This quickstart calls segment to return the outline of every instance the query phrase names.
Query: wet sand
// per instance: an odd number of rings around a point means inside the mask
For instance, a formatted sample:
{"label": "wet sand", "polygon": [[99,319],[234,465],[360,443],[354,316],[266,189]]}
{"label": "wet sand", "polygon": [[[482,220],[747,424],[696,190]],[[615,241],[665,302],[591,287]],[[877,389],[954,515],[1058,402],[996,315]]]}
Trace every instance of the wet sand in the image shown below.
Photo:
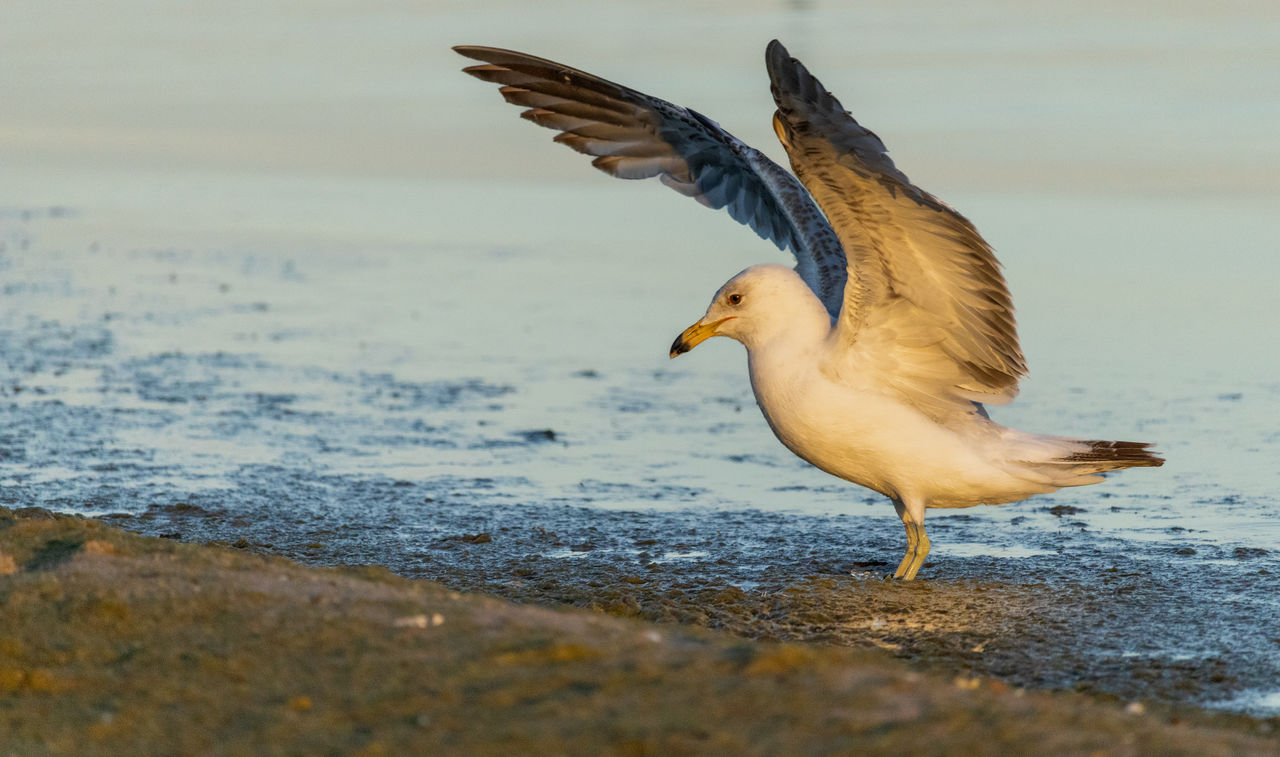
{"label": "wet sand", "polygon": [[[1047,694],[1021,690],[994,678],[918,672],[882,651],[744,640],[732,634],[612,617],[599,611],[540,608],[452,590],[435,582],[405,580],[379,568],[318,569],[236,548],[194,545],[137,536],[90,520],[42,511],[0,509],[0,611],[9,620],[0,632],[3,753],[7,755],[164,754],[168,753],[469,754],[551,753],[620,755],[906,753],[1002,753],[1250,755],[1275,754],[1277,722],[1157,706],[1127,705],[1072,693]],[[601,610],[630,615],[613,603],[601,593]]]}

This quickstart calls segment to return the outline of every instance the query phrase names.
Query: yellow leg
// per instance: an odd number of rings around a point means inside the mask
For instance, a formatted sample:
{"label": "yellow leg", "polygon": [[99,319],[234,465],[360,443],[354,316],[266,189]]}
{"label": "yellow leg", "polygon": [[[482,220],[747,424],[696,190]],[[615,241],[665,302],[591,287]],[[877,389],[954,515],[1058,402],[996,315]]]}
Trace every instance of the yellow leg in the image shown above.
{"label": "yellow leg", "polygon": [[892,577],[895,579],[903,578],[911,564],[917,547],[918,537],[912,523],[908,520],[904,520],[904,524],[908,543],[905,555],[894,573]]}
{"label": "yellow leg", "polygon": [[[923,525],[912,523],[908,525],[908,530],[914,528],[917,533],[912,547],[908,549],[908,554],[912,559],[905,571],[901,576],[902,580],[913,580],[928,555],[931,546]],[[898,571],[902,571],[901,565]]]}
{"label": "yellow leg", "polygon": [[913,580],[928,555],[931,546],[923,524],[925,508],[922,501],[912,498],[893,500],[896,512],[903,523],[907,536],[907,550],[892,579]]}

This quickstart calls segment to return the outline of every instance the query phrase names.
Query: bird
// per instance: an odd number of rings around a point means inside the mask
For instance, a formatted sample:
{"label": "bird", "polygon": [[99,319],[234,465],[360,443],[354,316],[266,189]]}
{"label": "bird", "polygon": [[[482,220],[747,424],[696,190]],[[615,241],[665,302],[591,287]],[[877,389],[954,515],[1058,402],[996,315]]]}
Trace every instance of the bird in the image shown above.
{"label": "bird", "polygon": [[1067,487],[1098,483],[1108,471],[1164,464],[1151,443],[1078,439],[1022,431],[993,422],[985,406],[1010,403],[1028,369],[1018,338],[1011,296],[994,252],[967,217],[911,182],[895,164],[879,136],[861,125],[782,43],[773,39],[764,54],[775,110],[771,122],[794,174],[733,136],[714,121],[692,110],[559,63],[512,50],[456,45],[455,52],[481,62],[462,71],[498,86],[505,101],[524,108],[522,118],[559,132],[553,140],[592,157],[592,166],[620,179],[654,179],[712,209],[720,209],[794,257],[797,265],[755,264],[732,277],[716,292],[703,316],[674,339],[669,355],[674,359],[716,335],[744,344],[753,395],[769,427],[786,448],[819,469],[888,497],[906,532],[907,550],[890,579],[914,580],[931,549],[924,523],[926,509],[1004,504]]}

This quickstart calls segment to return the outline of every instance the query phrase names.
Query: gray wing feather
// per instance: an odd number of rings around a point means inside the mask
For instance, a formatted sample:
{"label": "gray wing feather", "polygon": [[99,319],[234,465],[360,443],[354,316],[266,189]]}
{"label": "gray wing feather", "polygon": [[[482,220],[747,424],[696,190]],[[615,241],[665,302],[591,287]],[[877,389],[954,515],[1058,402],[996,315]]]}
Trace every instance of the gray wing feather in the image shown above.
{"label": "gray wing feather", "polygon": [[766,58],[776,105],[775,128],[789,155],[792,167],[828,218],[847,255],[848,279],[836,333],[863,367],[876,363],[898,388],[925,404],[970,408],[969,401],[1004,403],[1014,396],[1027,367],[1018,342],[1011,299],[995,255],[970,222],[946,204],[911,183],[894,164],[880,138],[856,122],[833,95],[775,40],[769,46]]}
{"label": "gray wing feather", "polygon": [[783,249],[789,248],[797,258],[797,271],[823,302],[834,319],[841,308],[846,276],[844,253],[838,238],[806,189],[790,173],[701,114],[558,63],[517,52],[488,47],[454,46],[457,53],[484,63],[463,69],[476,78],[501,85],[500,93],[510,103],[527,108],[521,115],[536,124],[562,132],[554,140],[593,158],[594,167],[625,180],[658,177],[665,185],[714,209],[725,209],[732,218]]}

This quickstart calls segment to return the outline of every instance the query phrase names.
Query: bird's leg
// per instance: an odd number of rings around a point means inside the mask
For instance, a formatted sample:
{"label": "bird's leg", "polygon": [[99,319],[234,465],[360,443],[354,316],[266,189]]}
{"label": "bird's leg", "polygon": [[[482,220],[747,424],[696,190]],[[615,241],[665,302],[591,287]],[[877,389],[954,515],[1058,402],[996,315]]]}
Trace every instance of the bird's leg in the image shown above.
{"label": "bird's leg", "polygon": [[[908,530],[916,530],[916,537],[908,540],[914,544],[907,554],[912,558],[905,572],[901,576],[902,580],[913,580],[919,569],[923,564],[930,550],[930,542],[925,531],[923,523],[908,523]],[[902,565],[898,569],[902,571]]]}
{"label": "bird's leg", "polygon": [[918,542],[918,537],[912,522],[904,518],[904,524],[906,532],[908,545],[904,556],[900,564],[897,568],[892,577],[896,579],[904,578],[913,560]]}
{"label": "bird's leg", "polygon": [[908,501],[894,498],[893,502],[897,513],[904,525],[906,531],[908,544],[904,557],[892,577],[906,581],[914,579],[930,550],[930,543],[923,524],[925,507],[923,502],[909,497]]}

